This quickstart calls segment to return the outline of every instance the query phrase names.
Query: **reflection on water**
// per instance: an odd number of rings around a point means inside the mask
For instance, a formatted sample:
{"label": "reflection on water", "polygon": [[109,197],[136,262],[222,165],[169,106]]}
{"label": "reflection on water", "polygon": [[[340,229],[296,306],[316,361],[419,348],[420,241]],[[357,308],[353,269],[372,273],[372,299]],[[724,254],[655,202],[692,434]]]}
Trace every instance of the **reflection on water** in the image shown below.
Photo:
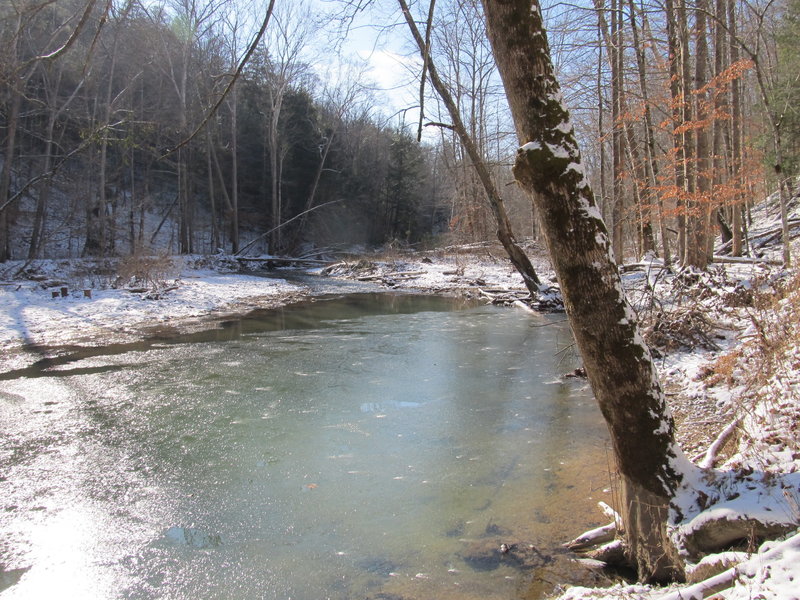
{"label": "reflection on water", "polygon": [[[517,568],[521,563],[546,565],[559,543],[594,523],[596,500],[605,499],[605,431],[591,397],[580,382],[561,382],[556,376],[575,367],[558,352],[570,343],[567,327],[544,318],[490,307],[453,308],[451,299],[362,294],[307,303],[231,322],[211,332],[73,354],[7,378],[0,401],[0,589],[7,598],[337,598],[525,598],[532,597],[534,571]],[[501,541],[515,548],[508,559],[495,557]]]}

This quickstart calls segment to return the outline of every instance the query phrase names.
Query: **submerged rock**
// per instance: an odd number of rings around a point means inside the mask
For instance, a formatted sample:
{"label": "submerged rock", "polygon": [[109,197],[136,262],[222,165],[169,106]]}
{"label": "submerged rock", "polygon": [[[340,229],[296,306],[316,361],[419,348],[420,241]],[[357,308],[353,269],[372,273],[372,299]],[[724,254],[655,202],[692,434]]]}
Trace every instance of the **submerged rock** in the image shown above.
{"label": "submerged rock", "polygon": [[460,553],[460,557],[473,569],[479,571],[488,571],[497,569],[503,564],[517,569],[526,570],[537,568],[553,562],[553,557],[542,553],[533,544],[521,543],[509,543],[493,538],[472,542]]}
{"label": "submerged rock", "polygon": [[358,568],[372,574],[379,575],[386,577],[390,576],[393,572],[397,571],[399,567],[396,563],[385,557],[371,557],[358,561],[356,564]]}
{"label": "submerged rock", "polygon": [[164,539],[174,544],[188,546],[202,549],[218,547],[222,544],[220,535],[207,533],[199,529],[176,526],[173,526],[166,530],[163,535]]}
{"label": "submerged rock", "polygon": [[521,598],[540,598],[548,596],[557,590],[560,585],[570,585],[600,587],[607,587],[613,583],[613,579],[601,567],[601,563],[592,564],[574,559],[575,555],[562,548],[540,549],[529,543],[508,543],[499,538],[493,538],[470,543],[459,555],[475,571],[491,571],[505,565],[521,572],[519,589]]}

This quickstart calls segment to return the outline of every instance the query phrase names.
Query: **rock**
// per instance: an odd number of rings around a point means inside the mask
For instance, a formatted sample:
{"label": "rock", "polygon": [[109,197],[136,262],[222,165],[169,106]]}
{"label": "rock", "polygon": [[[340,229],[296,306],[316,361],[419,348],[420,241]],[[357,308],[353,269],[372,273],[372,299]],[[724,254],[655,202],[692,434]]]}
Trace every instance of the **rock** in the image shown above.
{"label": "rock", "polygon": [[496,538],[487,539],[471,542],[459,555],[472,569],[479,571],[489,571],[497,569],[503,564],[517,569],[528,570],[543,566],[553,561],[553,557],[541,553],[534,545],[526,543],[508,543]]}
{"label": "rock", "polygon": [[221,537],[217,534],[211,534],[195,528],[173,526],[166,530],[163,535],[166,540],[174,544],[188,546],[203,549],[218,547],[222,544]]}

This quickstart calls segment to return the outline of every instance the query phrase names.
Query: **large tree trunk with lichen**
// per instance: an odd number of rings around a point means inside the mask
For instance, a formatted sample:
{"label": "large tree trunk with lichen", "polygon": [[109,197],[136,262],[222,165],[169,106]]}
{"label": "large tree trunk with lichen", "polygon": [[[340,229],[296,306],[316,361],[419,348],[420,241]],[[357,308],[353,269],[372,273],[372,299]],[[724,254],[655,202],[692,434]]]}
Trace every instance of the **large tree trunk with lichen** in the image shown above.
{"label": "large tree trunk with lichen", "polygon": [[538,3],[527,0],[482,0],[491,41],[521,143],[514,169],[515,178],[535,202],[573,330],[592,387],[610,431],[615,457],[623,481],[624,503],[621,510],[631,556],[643,581],[663,581],[683,578],[682,562],[666,533],[670,503],[681,483],[685,460],[674,442],[674,425],[649,352],[639,334],[636,318],[624,295],[605,226],[584,173],[571,122],[555,78]]}

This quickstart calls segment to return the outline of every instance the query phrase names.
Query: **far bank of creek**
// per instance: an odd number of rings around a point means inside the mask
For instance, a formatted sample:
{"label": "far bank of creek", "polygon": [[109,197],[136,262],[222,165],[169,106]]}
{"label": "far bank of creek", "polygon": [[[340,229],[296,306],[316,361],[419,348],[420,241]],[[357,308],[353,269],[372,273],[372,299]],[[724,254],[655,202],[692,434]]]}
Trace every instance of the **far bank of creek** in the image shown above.
{"label": "far bank of creek", "polygon": [[314,600],[531,599],[550,593],[558,582],[591,583],[595,575],[571,561],[560,544],[602,521],[596,501],[610,501],[606,428],[585,381],[561,377],[576,367],[564,315],[536,315],[449,298],[380,292],[336,294],[228,320],[207,331],[179,336],[155,336],[142,342],[55,352],[56,358],[0,377],[0,594],[2,598]]}

